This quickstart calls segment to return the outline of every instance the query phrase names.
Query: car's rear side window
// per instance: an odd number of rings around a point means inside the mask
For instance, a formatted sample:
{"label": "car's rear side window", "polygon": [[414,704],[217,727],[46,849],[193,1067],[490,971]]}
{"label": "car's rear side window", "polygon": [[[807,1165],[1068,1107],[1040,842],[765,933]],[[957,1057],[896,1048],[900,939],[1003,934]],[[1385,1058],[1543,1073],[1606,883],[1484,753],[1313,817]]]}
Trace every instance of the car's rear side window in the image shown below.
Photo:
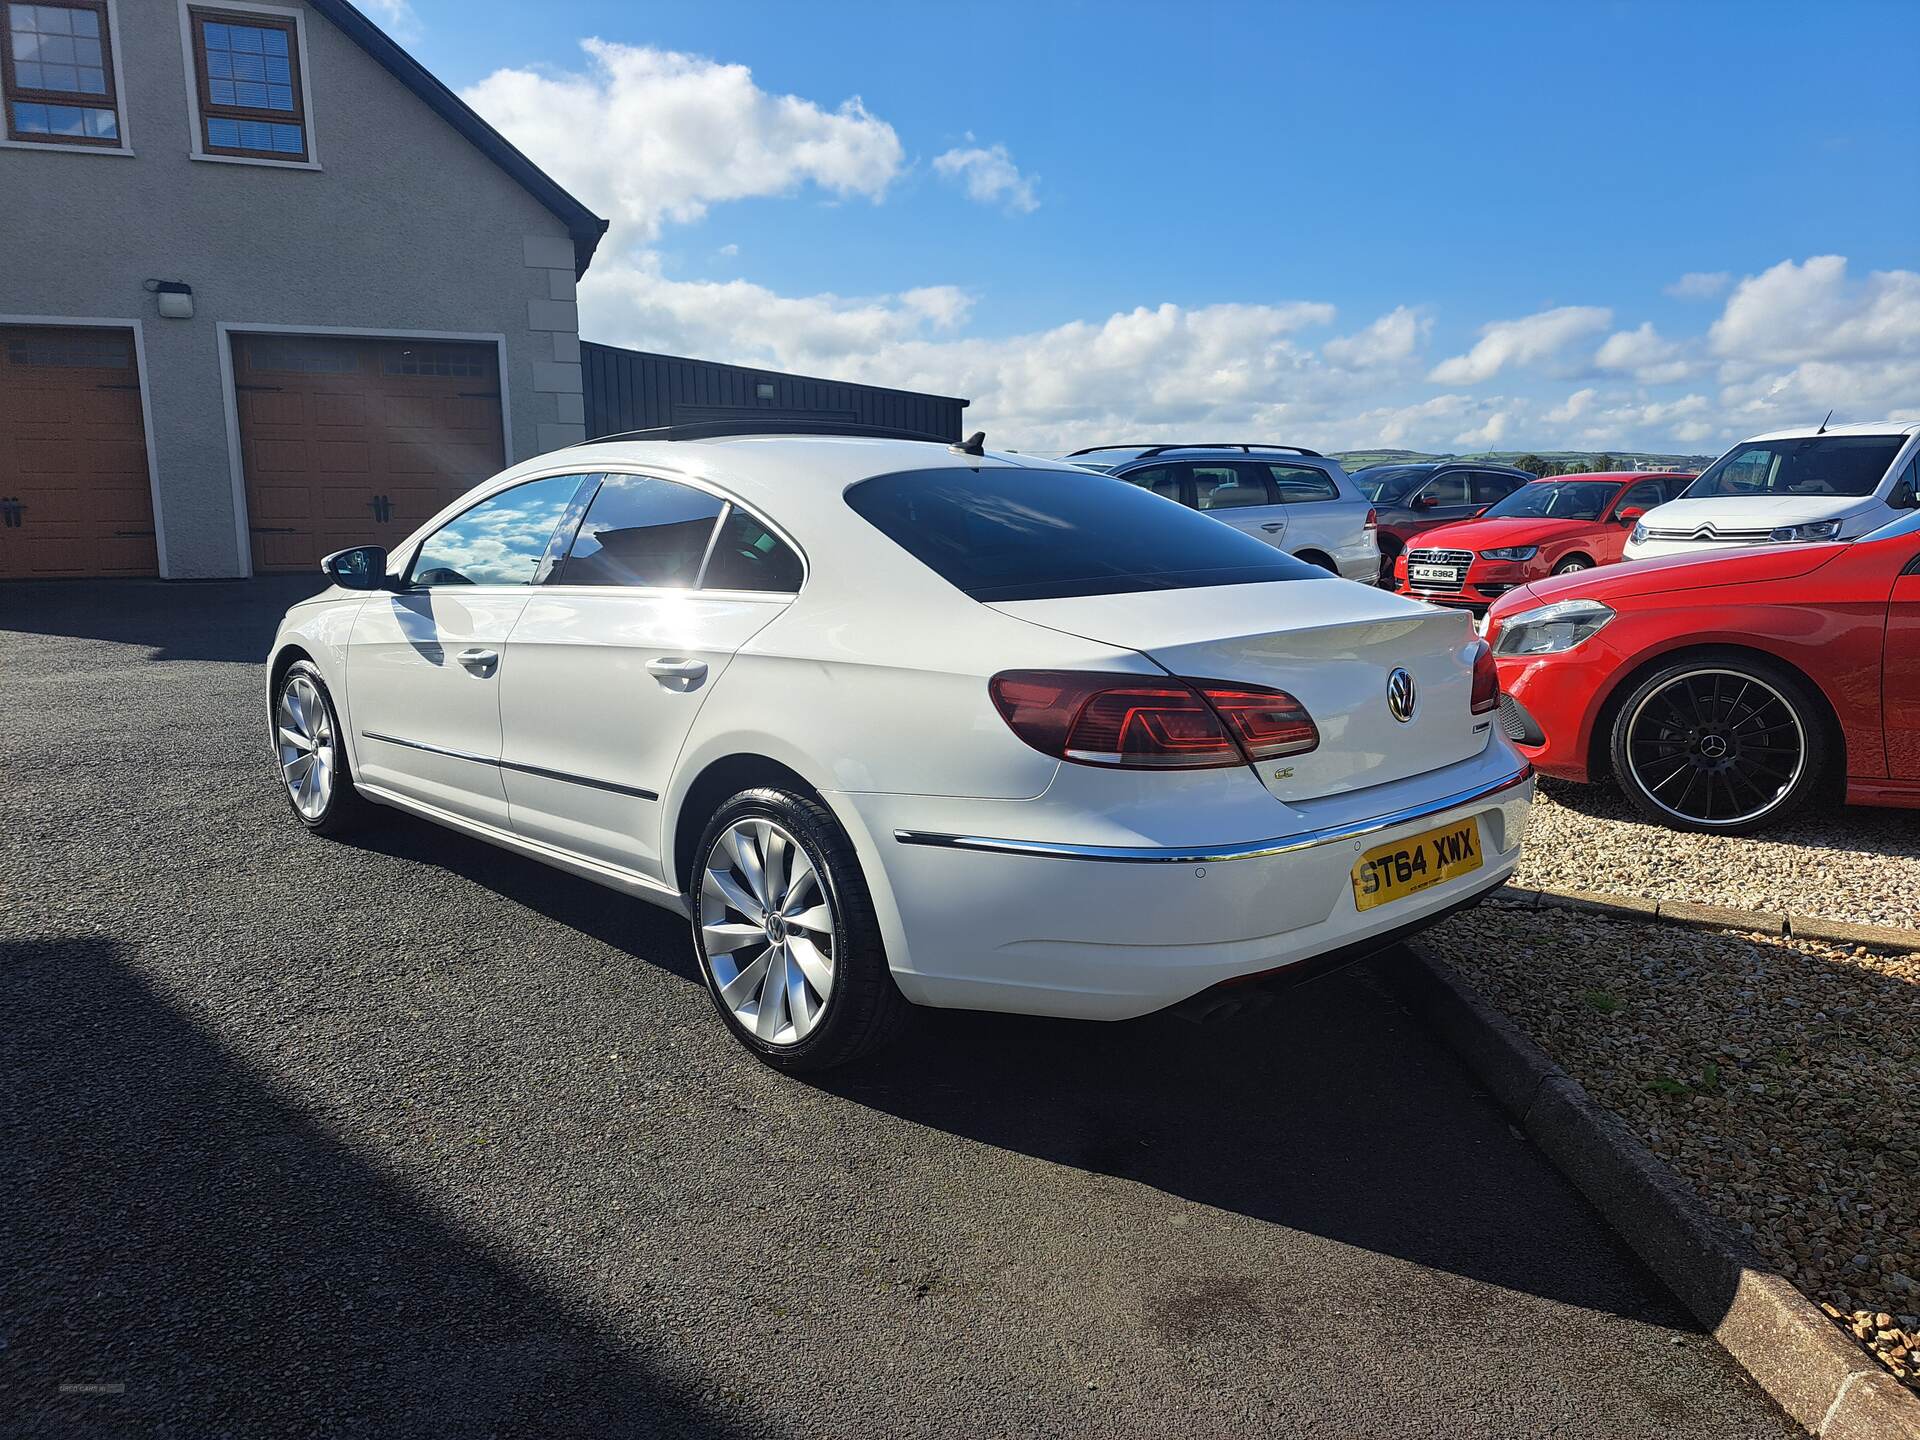
{"label": "car's rear side window", "polygon": [[849,487],[845,500],[854,511],[958,589],[983,603],[1319,578],[1327,575],[1246,534],[1128,483],[1080,471],[999,467],[915,471],[877,477]]}
{"label": "car's rear side window", "polygon": [[799,556],[751,514],[736,507],[730,507],[710,554],[701,581],[702,588],[788,594],[798,592],[804,573]]}
{"label": "car's rear side window", "polygon": [[1270,475],[1282,502],[1290,505],[1335,500],[1341,498],[1338,487],[1330,475],[1316,467],[1284,464],[1273,464],[1263,467]]}
{"label": "car's rear side window", "polygon": [[553,577],[554,583],[569,585],[687,588],[695,585],[724,502],[713,495],[652,476],[613,474],[607,476],[591,503],[566,559]]}

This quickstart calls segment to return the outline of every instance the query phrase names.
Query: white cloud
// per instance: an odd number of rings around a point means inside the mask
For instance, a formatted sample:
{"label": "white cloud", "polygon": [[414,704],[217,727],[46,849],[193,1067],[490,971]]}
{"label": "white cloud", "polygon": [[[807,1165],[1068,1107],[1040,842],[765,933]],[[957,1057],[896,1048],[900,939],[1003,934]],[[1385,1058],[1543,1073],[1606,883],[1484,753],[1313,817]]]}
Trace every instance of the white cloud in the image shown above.
{"label": "white cloud", "polygon": [[1673,298],[1685,300],[1702,300],[1715,298],[1726,290],[1733,279],[1729,272],[1688,272],[1671,284],[1665,287],[1664,293]]}
{"label": "white cloud", "polygon": [[[582,283],[582,305],[591,339],[971,398],[968,424],[990,427],[1001,443],[1050,450],[1124,435],[1148,439],[1204,424],[1247,425],[1285,439],[1359,409],[1367,386],[1325,365],[1299,338],[1300,332],[1332,322],[1333,307],[1316,302],[1188,307],[1165,304],[998,338],[965,336],[972,298],[953,286],[932,286],[878,296],[784,296],[747,281],[685,281],[667,276],[654,256],[597,262]],[[1341,444],[1374,438],[1362,425],[1341,433]]]}
{"label": "white cloud", "polygon": [[653,239],[665,222],[698,220],[714,202],[791,192],[808,182],[838,196],[861,195],[878,202],[903,169],[903,148],[892,126],[867,112],[857,96],[831,111],[798,96],[770,94],[756,86],[748,68],[681,53],[590,39],[581,42],[589,63],[585,73],[503,68],[463,91],[463,98],[586,203],[626,227],[622,240]]}
{"label": "white cloud", "polygon": [[1875,272],[1859,283],[1849,280],[1845,256],[1814,256],[1799,265],[1789,259],[1739,283],[1708,335],[1713,352],[1736,363],[1792,364],[1813,360],[1850,360],[1920,354],[1920,273],[1903,270]]}
{"label": "white cloud", "polygon": [[[1664,336],[1650,322],[1611,333],[1612,309],[1569,305],[1481,326],[1471,347],[1424,370],[1432,322],[1421,308],[1401,304],[1356,331],[1317,341],[1336,316],[1327,302],[1141,304],[1037,330],[971,334],[978,296],[953,284],[901,285],[885,293],[782,294],[749,280],[678,280],[653,245],[665,230],[728,200],[814,191],[881,201],[908,169],[900,136],[853,97],[835,107],[761,89],[745,67],[653,48],[586,40],[578,70],[502,69],[468,89],[465,96],[539,163],[620,227],[581,284],[586,333],[618,343],[971,397],[968,423],[1022,449],[1046,450],[1116,438],[1179,438],[1203,430],[1332,448],[1384,445],[1424,448],[1668,448],[1724,440],[1833,407],[1859,418],[1915,410],[1920,390],[1920,273],[1894,269],[1854,279],[1839,255],[1787,261],[1735,283],[1725,274],[1690,273],[1666,289],[1681,299],[1727,298],[1708,332]],[[1031,213],[1039,197],[1004,145],[981,146],[970,136],[931,162],[933,173],[979,202]],[[1674,392],[1706,364],[1718,365],[1718,395]],[[369,0],[391,26],[411,23],[405,0]],[[1577,376],[1596,380],[1552,403]],[[730,261],[740,247],[725,243],[709,253]],[[1504,395],[1481,394],[1497,376]]]}
{"label": "white cloud", "polygon": [[1431,326],[1430,320],[1406,306],[1398,306],[1357,334],[1328,341],[1323,348],[1323,353],[1332,364],[1354,369],[1390,366],[1409,359],[1424,340]]}
{"label": "white cloud", "polygon": [[1467,353],[1444,360],[1430,372],[1429,380],[1444,385],[1471,385],[1486,381],[1510,365],[1525,365],[1551,359],[1575,341],[1607,328],[1613,313],[1604,307],[1567,307],[1553,309],[1515,320],[1497,321],[1482,327],[1479,340]]}
{"label": "white cloud", "polygon": [[1639,383],[1651,385],[1670,384],[1686,378],[1694,368],[1681,356],[1680,347],[1660,336],[1651,322],[1645,322],[1635,330],[1614,332],[1599,348],[1594,357],[1594,364],[1599,370],[1629,373]]}
{"label": "white cloud", "polygon": [[408,0],[363,0],[364,8],[371,12],[371,17],[396,40],[407,43],[417,40],[422,32],[422,27]]}
{"label": "white cloud", "polygon": [[1563,403],[1546,412],[1545,418],[1549,423],[1563,424],[1576,419],[1589,410],[1596,398],[1598,392],[1589,386],[1571,393]]}
{"label": "white cloud", "polygon": [[1845,257],[1831,255],[1784,262],[1739,282],[1707,336],[1708,347],[1720,360],[1720,410],[1743,432],[1819,419],[1831,408],[1841,419],[1876,420],[1911,407],[1920,390],[1920,273],[1904,270],[1874,272],[1857,281],[1849,276]]}
{"label": "white cloud", "polygon": [[1481,450],[1494,448],[1509,434],[1514,413],[1507,410],[1495,410],[1488,414],[1482,424],[1462,432],[1453,437],[1452,446],[1460,450]]}
{"label": "white cloud", "polygon": [[953,148],[936,157],[932,163],[937,174],[963,185],[969,198],[981,204],[1000,204],[1013,213],[1031,213],[1040,205],[1034,189],[1037,177],[1022,174],[1003,143],[988,147]]}

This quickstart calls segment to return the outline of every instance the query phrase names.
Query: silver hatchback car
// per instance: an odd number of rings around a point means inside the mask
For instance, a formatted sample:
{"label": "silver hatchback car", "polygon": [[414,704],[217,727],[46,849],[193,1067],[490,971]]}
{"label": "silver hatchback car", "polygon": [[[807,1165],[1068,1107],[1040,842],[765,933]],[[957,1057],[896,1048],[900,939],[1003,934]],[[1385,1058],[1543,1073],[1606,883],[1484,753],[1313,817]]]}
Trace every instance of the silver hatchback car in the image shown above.
{"label": "silver hatchback car", "polygon": [[1064,459],[1154,491],[1345,578],[1370,584],[1376,583],[1381,567],[1374,508],[1336,460],[1299,447],[1239,442],[1179,445],[1109,445],[1077,450]]}

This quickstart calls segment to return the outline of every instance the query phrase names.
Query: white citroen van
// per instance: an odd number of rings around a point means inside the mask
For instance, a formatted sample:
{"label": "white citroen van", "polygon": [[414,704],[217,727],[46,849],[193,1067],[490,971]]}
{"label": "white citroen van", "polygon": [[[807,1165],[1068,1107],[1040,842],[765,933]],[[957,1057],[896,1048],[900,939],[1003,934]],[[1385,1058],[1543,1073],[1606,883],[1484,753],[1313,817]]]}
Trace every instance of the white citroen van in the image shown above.
{"label": "white citroen van", "polygon": [[1920,423],[1871,423],[1780,431],[1739,443],[1703,472],[1673,500],[1649,510],[1636,525],[1623,551],[1626,561],[1709,548],[1785,542],[1847,540],[1874,531],[1915,506],[1920,490]]}

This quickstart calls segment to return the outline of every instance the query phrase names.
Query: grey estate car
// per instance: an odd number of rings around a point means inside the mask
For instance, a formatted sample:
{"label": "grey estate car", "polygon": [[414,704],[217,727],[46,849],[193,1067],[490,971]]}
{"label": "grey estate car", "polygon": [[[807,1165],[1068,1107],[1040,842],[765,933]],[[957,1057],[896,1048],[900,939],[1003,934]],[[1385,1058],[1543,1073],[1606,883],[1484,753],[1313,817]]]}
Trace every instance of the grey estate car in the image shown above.
{"label": "grey estate car", "polygon": [[1374,584],[1381,566],[1372,505],[1335,460],[1311,450],[1291,446],[1236,442],[1180,445],[1099,445],[1070,453],[1065,459],[1151,490],[1348,579]]}

